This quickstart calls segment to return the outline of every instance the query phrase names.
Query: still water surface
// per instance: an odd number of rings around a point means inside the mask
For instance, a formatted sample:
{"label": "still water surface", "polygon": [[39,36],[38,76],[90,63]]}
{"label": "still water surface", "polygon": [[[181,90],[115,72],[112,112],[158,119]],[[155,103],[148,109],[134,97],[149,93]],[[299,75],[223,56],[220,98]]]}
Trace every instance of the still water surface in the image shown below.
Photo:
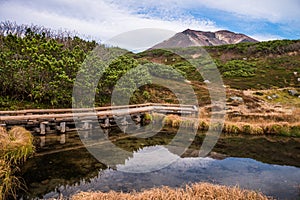
{"label": "still water surface", "polygon": [[[131,149],[132,155],[119,161],[115,166],[109,166],[99,162],[83,147],[80,139],[76,132],[65,135],[49,135],[44,138],[36,137],[37,155],[29,160],[22,169],[22,176],[27,184],[28,190],[26,194],[19,192],[23,199],[41,199],[64,197],[66,198],[80,191],[102,191],[106,192],[111,190],[127,192],[134,190],[138,191],[164,185],[175,187],[180,187],[193,182],[207,182],[244,188],[260,191],[267,195],[282,199],[300,199],[300,179],[299,140],[295,138],[265,137],[252,137],[230,136],[221,138],[210,156],[203,158],[198,157],[196,148],[203,139],[202,135],[196,138],[189,151],[181,157],[175,154],[163,145],[173,137],[170,131],[163,131],[150,139],[139,139],[127,138],[118,140],[120,130],[110,130],[109,136],[114,138],[115,144],[122,145],[124,149]],[[137,173],[146,166],[151,169],[162,164],[160,159],[145,159],[154,152],[159,152],[161,157],[175,158],[171,164],[160,169],[146,173]]]}

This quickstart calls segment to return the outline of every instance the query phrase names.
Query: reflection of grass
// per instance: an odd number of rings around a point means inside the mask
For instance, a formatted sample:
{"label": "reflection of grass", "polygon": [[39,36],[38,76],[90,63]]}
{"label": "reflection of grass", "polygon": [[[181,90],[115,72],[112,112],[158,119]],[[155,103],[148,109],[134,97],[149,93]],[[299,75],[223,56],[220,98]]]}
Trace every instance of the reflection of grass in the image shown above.
{"label": "reflection of grass", "polygon": [[210,184],[208,183],[195,183],[197,184],[188,185],[184,188],[173,189],[169,187],[155,188],[141,192],[124,193],[120,192],[120,193],[112,191],[108,193],[98,192],[83,192],[76,195],[72,197],[73,200],[90,199],[96,199],[100,200],[109,199],[126,199],[131,200],[154,199],[200,199],[218,199],[222,200],[233,199],[244,199],[267,200],[268,198],[262,194],[257,192],[247,190],[243,190],[237,187],[230,187]]}
{"label": "reflection of grass", "polygon": [[15,198],[15,190],[21,186],[21,184],[17,177],[13,175],[19,169],[16,165],[25,161],[27,157],[28,157],[34,152],[33,139],[31,133],[25,129],[21,127],[14,127],[8,132],[2,127],[0,127],[0,199],[4,199],[11,194]]}

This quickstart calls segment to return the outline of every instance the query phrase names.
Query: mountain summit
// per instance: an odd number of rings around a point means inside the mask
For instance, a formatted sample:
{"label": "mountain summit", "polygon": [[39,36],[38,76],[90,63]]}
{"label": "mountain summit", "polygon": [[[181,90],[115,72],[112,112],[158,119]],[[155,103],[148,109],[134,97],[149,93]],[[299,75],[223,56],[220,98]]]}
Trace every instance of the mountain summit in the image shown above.
{"label": "mountain summit", "polygon": [[209,32],[199,31],[188,29],[184,31],[176,34],[172,37],[154,46],[153,48],[164,48],[179,47],[200,46],[214,46],[228,44],[234,44],[246,42],[258,42],[258,41],[246,35],[238,33],[236,33],[226,30],[222,30],[214,32]]}

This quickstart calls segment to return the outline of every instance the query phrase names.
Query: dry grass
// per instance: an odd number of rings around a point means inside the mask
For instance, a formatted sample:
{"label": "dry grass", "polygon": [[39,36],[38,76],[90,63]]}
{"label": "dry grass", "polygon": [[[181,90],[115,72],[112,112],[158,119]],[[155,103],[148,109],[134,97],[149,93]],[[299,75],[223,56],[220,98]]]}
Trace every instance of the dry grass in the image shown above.
{"label": "dry grass", "polygon": [[166,115],[163,120],[163,124],[166,126],[177,128],[179,127],[188,128],[198,128],[198,120],[197,120],[193,118],[183,117],[176,115]]}
{"label": "dry grass", "polygon": [[13,175],[15,170],[17,170],[17,168],[16,168],[13,170],[10,164],[4,160],[0,160],[0,200],[3,200],[7,198],[8,196],[9,195],[14,198],[16,199],[16,189],[21,187],[21,183],[17,177]]}
{"label": "dry grass", "polygon": [[0,149],[1,149],[5,148],[3,147],[6,146],[8,139],[8,134],[5,128],[0,126]]}
{"label": "dry grass", "polygon": [[34,151],[33,138],[32,134],[24,128],[22,127],[14,127],[7,133],[5,129],[1,132],[0,137],[1,145],[1,149],[2,153],[0,154],[5,159],[3,160],[7,160],[11,163],[16,164],[19,162],[22,162],[26,160]]}
{"label": "dry grass", "polygon": [[300,121],[292,123],[290,122],[276,122],[272,121],[266,122],[259,120],[255,122],[253,121],[249,122],[245,122],[241,120],[233,121],[226,120],[222,128],[220,123],[209,123],[209,119],[205,119],[197,120],[191,118],[181,117],[177,115],[169,115],[163,118],[163,122],[165,126],[170,127],[176,128],[180,127],[189,128],[193,128],[198,129],[203,131],[207,131],[210,126],[212,130],[221,130],[225,134],[236,134],[259,135],[274,135],[289,136],[300,137]]}
{"label": "dry grass", "polygon": [[270,199],[262,194],[257,192],[247,190],[243,190],[237,187],[230,187],[210,184],[208,183],[197,183],[192,185],[188,185],[184,188],[173,189],[169,187],[156,188],[140,192],[125,193],[119,192],[110,191],[109,193],[97,192],[82,192],[73,196],[71,200],[126,200],[188,200],[212,200],[216,199],[221,200],[265,200]]}
{"label": "dry grass", "polygon": [[14,176],[15,172],[18,171],[17,165],[26,160],[34,151],[33,138],[30,132],[25,129],[26,128],[20,127],[14,127],[8,132],[2,127],[0,127],[0,200],[2,200],[10,196],[16,198],[16,189],[21,187],[21,183],[16,176]]}
{"label": "dry grass", "polygon": [[225,125],[223,131],[225,133],[236,133],[256,135],[260,135],[264,134],[269,135],[276,135],[293,136],[300,137],[300,108],[293,108],[290,113],[286,112],[281,113],[277,112],[271,112],[267,114],[261,113],[244,113],[239,116],[227,116],[225,120]]}
{"label": "dry grass", "polygon": [[276,135],[289,136],[293,136],[300,137],[300,123],[275,122],[263,123],[258,123],[260,122],[255,123],[237,122],[225,122],[223,129],[223,133],[228,134],[238,134],[259,135]]}

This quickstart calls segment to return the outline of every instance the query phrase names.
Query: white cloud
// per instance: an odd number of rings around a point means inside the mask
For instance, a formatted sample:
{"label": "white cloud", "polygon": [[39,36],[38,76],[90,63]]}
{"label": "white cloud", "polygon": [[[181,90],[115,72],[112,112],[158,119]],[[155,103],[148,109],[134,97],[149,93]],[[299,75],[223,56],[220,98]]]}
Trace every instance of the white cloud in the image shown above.
{"label": "white cloud", "polygon": [[175,20],[171,20],[168,16],[164,17],[162,16],[152,17],[146,14],[142,15],[142,14],[133,13],[132,8],[126,7],[121,8],[117,5],[110,2],[90,0],[86,1],[57,0],[51,1],[40,1],[36,0],[22,1],[13,0],[1,2],[0,13],[0,19],[5,20],[16,21],[17,23],[36,24],[56,29],[63,29],[74,30],[82,34],[90,35],[97,39],[106,40],[111,37],[127,31],[144,28],[157,28],[166,29],[178,32],[188,28],[207,30],[219,30],[213,22],[205,20],[197,20],[188,16],[180,16]]}
{"label": "white cloud", "polygon": [[183,4],[190,6],[197,6],[201,5],[206,7],[234,13],[241,16],[246,16],[257,19],[264,19],[274,23],[292,22],[297,21],[299,22],[300,18],[300,1],[298,0],[245,0],[241,1],[233,0],[220,0],[216,1],[206,0],[188,0]]}
{"label": "white cloud", "polygon": [[[179,20],[192,21],[196,19],[190,14],[190,11],[195,14],[198,10],[199,15],[204,16],[200,13],[204,10],[207,15],[207,18],[211,17],[209,13],[211,12],[216,15],[216,11],[222,11],[229,14],[222,13],[228,20],[229,25],[232,18],[233,21],[239,21],[236,28],[246,30],[242,33],[251,33],[251,35],[255,34],[255,37],[259,40],[264,40],[283,39],[276,34],[284,33],[290,35],[290,37],[296,38],[300,28],[300,0],[245,0],[241,1],[237,0],[219,0],[215,1],[207,0],[163,0],[165,1],[157,0],[139,0],[138,3],[134,0],[119,1],[117,0],[106,0],[106,1],[123,8],[124,7],[134,13],[142,14],[152,16],[159,16],[165,19],[172,20]],[[215,28],[222,29],[228,29],[228,27],[223,28],[218,24],[213,23]],[[190,27],[199,30],[209,30],[198,25],[198,28]],[[220,19],[223,16],[219,16]]]}
{"label": "white cloud", "polygon": [[281,37],[281,36],[269,34],[253,34],[255,35],[251,35],[249,36],[259,41],[267,41],[274,40],[278,40],[285,39]]}
{"label": "white cloud", "polygon": [[[25,1],[21,0],[0,0],[0,19],[14,21],[18,23],[33,24],[41,25],[55,29],[66,29],[72,31],[74,30],[83,35],[90,35],[95,39],[106,40],[121,33],[138,29],[149,28],[158,28],[171,30],[177,32],[182,31],[188,28],[207,31],[214,31],[222,29],[227,29],[217,24],[209,19],[202,19],[193,16],[188,12],[192,9],[202,11],[207,8],[223,11],[233,14],[232,16],[240,19],[241,23],[249,18],[257,21],[262,20],[283,25],[288,24],[283,27],[290,31],[300,28],[300,0],[245,0],[241,1],[233,0],[219,0],[215,1],[207,0],[141,0],[126,0],[122,1],[116,0],[55,0],[48,1],[32,0]],[[263,40],[277,38],[277,36],[256,34],[255,38]],[[254,34],[256,31],[248,31]],[[249,29],[254,30],[251,26]]]}
{"label": "white cloud", "polygon": [[300,1],[298,0],[241,0],[219,0],[215,1],[209,0],[155,0],[138,0],[138,4],[136,0],[117,1],[119,0],[105,0],[108,2],[112,2],[122,7],[132,8],[132,10],[147,11],[145,12],[151,13],[151,10],[157,12],[163,13],[171,18],[186,11],[185,9],[195,9],[204,7],[209,8],[216,9],[236,14],[241,16],[245,16],[257,19],[264,19],[273,22],[300,21]]}

